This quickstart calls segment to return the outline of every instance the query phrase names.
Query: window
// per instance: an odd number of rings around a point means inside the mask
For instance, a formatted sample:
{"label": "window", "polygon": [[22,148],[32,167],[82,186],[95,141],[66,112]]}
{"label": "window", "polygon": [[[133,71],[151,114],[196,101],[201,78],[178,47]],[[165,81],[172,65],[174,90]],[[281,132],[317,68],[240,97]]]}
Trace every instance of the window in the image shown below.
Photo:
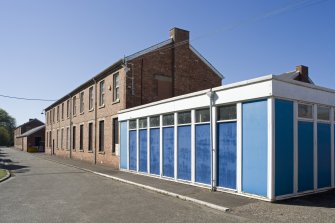
{"label": "window", "polygon": [[141,118],[143,119],[139,119],[139,128],[146,128],[147,126],[147,118]]}
{"label": "window", "polygon": [[67,118],[69,118],[70,112],[70,100],[67,100]]}
{"label": "window", "polygon": [[74,96],[72,102],[73,100],[72,104],[73,102],[73,115],[76,115],[76,96]]}
{"label": "window", "polygon": [[59,131],[57,128],[56,137],[56,147],[58,150],[59,146]]}
{"label": "window", "polygon": [[114,74],[113,79],[113,101],[115,101],[119,100],[119,89],[120,91],[119,84],[119,73],[115,73],[117,74]]}
{"label": "window", "polygon": [[68,151],[69,147],[69,140],[70,136],[69,138],[70,134],[69,131],[69,127],[67,127],[66,132],[66,148]]}
{"label": "window", "polygon": [[105,95],[104,90],[105,87],[104,86],[104,81],[101,81],[100,84],[100,89],[99,102],[99,106],[103,106],[104,104],[104,93]]}
{"label": "window", "polygon": [[73,126],[72,139],[72,149],[75,150],[76,144],[76,128],[77,127]]}
{"label": "window", "polygon": [[52,111],[53,115],[53,117],[52,120],[53,118],[53,123],[55,123],[55,109],[54,107]]}
{"label": "window", "polygon": [[51,147],[52,136],[52,132],[50,130],[49,132],[49,147]]}
{"label": "window", "polygon": [[89,123],[88,134],[88,151],[92,151],[93,149],[93,123]]}
{"label": "window", "polygon": [[330,108],[328,107],[318,106],[317,111],[318,120],[322,120],[329,121],[330,119]]}
{"label": "window", "polygon": [[59,122],[59,106],[57,106],[57,122]]}
{"label": "window", "polygon": [[79,146],[79,150],[83,150],[83,125],[80,125],[80,137]]}
{"label": "window", "polygon": [[103,152],[104,150],[104,121],[102,120],[103,121],[99,121],[99,152]]}
{"label": "window", "polygon": [[[46,144],[48,147],[49,143],[48,141],[49,139],[49,132],[47,132],[46,140]],[[17,134],[17,130],[15,130],[15,134]]]}
{"label": "window", "polygon": [[83,113],[84,111],[84,92],[81,92],[80,95],[80,113]]}
{"label": "window", "polygon": [[150,117],[150,127],[159,127],[160,125],[160,117],[158,116],[154,116],[156,117]]}
{"label": "window", "polygon": [[313,119],[313,109],[312,105],[304,104],[298,104],[298,117],[301,118]]}
{"label": "window", "polygon": [[137,124],[136,120],[130,120],[129,123],[129,129],[136,129],[137,128]]}
{"label": "window", "polygon": [[210,120],[210,113],[209,109],[202,109],[200,110],[196,110],[196,122],[198,123],[205,122],[209,122]]}
{"label": "window", "polygon": [[236,119],[237,115],[236,117],[236,105],[228,105],[226,106],[222,106],[218,108],[218,120],[232,120]]}
{"label": "window", "polygon": [[64,137],[63,139],[64,135],[64,129],[61,129],[61,149],[63,149],[63,141]]}
{"label": "window", "polygon": [[178,113],[178,124],[187,124],[191,123],[191,113],[189,110],[188,112],[184,112]]}
{"label": "window", "polygon": [[61,114],[62,121],[64,118],[64,103],[62,103]]}
{"label": "window", "polygon": [[163,126],[174,125],[174,114],[167,114],[169,115],[164,115],[163,118]]}
{"label": "window", "polygon": [[89,110],[92,110],[93,108],[93,87],[90,87],[89,90]]}

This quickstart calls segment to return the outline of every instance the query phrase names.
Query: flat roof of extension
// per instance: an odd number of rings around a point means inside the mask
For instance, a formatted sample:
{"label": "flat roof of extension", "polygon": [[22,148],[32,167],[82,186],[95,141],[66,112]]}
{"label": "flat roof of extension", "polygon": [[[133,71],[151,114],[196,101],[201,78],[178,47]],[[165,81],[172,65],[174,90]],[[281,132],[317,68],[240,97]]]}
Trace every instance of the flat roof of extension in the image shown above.
{"label": "flat roof of extension", "polygon": [[[277,75],[272,74],[259,77],[247,80],[234,83],[212,88],[212,91],[218,92],[243,87],[273,80],[278,82],[290,84],[299,87],[303,87],[312,89],[318,91],[330,93],[335,95],[335,90],[328,88],[323,87],[308,83],[306,83],[289,78],[287,74],[289,73],[294,75],[295,71],[291,71],[293,72],[289,72]],[[154,102],[139,106],[119,111],[118,114],[122,114],[138,110],[149,107],[176,101],[203,95],[204,95],[211,90],[210,89],[203,90],[195,92],[166,99]],[[335,96],[333,100],[329,97],[328,99],[335,105]],[[277,95],[272,95],[275,96]]]}

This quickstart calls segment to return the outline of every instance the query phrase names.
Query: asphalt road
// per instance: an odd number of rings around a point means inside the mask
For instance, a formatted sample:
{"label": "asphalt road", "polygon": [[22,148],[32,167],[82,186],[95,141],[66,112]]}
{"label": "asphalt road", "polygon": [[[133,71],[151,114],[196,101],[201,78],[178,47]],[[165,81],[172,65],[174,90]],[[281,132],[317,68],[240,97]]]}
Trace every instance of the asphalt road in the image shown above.
{"label": "asphalt road", "polygon": [[4,165],[12,171],[13,175],[10,179],[0,183],[0,222],[118,222],[242,222],[251,221],[244,217],[235,216],[229,213],[225,213],[174,198],[152,192],[106,178],[102,177],[73,168],[42,159],[27,153],[7,148],[0,148],[0,165]]}
{"label": "asphalt road", "polygon": [[329,192],[272,203],[259,201],[242,203],[233,207],[231,211],[227,213],[218,211],[175,198],[163,195],[130,185],[119,182],[74,168],[53,162],[34,155],[8,148],[0,148],[0,168],[9,168],[14,175],[9,179],[0,183],[0,223],[5,222],[51,222],[163,222],[274,222],[299,222],[303,223],[314,222],[335,222],[335,189]]}

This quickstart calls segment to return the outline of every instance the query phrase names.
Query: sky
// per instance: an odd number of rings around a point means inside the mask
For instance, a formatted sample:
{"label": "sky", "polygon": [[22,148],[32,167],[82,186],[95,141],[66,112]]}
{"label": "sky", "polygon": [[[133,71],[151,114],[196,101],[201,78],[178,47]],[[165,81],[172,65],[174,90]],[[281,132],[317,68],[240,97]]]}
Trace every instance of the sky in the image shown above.
{"label": "sky", "polygon": [[[171,0],[167,1],[147,0],[54,0],[0,0],[0,95],[57,100],[125,55],[129,55],[169,38],[169,30],[174,27],[189,30],[191,43],[205,58],[225,76],[223,85],[269,74],[278,74],[294,70],[296,65],[308,65],[310,77],[318,85],[335,89],[335,48],[335,0],[219,0],[215,1],[207,0]],[[0,97],[0,108],[4,109],[17,120],[17,125],[24,123],[30,118],[37,118],[44,121],[43,109],[53,102],[19,100]]]}

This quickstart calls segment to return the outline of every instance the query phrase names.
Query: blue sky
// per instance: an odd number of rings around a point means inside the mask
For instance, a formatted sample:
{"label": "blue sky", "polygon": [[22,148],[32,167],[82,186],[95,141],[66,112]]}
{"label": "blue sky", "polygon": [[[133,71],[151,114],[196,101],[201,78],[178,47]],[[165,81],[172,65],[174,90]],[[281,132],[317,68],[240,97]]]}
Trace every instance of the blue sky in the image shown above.
{"label": "blue sky", "polygon": [[[335,62],[335,0],[279,0],[275,1],[261,0],[184,1],[124,0],[96,0],[46,1],[32,0],[28,1],[0,0],[0,94],[20,97],[54,99],[58,99],[120,58],[167,39],[169,28],[177,27],[191,31],[191,44],[199,51],[226,77],[224,84],[239,81],[272,73],[276,74],[293,70],[296,65],[303,64],[309,66],[311,77],[316,84],[335,89],[335,74],[333,66]],[[40,112],[52,102],[23,101],[0,97],[0,106],[16,118],[18,124],[22,124],[30,118],[38,118],[44,121],[44,116]],[[313,5],[306,7],[309,3]]]}

